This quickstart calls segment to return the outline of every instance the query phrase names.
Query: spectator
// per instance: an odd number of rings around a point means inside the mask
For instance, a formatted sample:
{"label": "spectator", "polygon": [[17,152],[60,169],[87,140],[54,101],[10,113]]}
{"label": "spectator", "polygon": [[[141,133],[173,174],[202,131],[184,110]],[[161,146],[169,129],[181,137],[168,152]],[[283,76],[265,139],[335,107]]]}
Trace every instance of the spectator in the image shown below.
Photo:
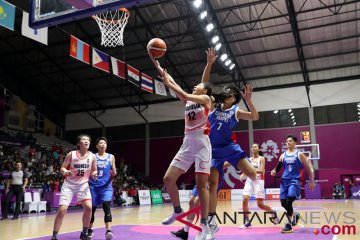
{"label": "spectator", "polygon": [[346,197],[346,195],[345,188],[342,184],[338,183],[339,190],[341,199],[345,199]]}
{"label": "spectator", "polygon": [[335,183],[333,186],[333,191],[332,195],[333,199],[340,199],[340,194],[338,186],[338,183]]}

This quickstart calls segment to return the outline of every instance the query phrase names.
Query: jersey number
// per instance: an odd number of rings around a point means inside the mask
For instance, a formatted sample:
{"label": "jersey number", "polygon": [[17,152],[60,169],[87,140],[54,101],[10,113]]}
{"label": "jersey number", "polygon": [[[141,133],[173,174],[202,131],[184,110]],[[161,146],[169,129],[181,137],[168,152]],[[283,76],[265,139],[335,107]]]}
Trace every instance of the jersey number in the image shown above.
{"label": "jersey number", "polygon": [[103,176],[103,170],[100,170],[98,176],[101,177]]}
{"label": "jersey number", "polygon": [[77,171],[77,176],[84,176],[84,170],[82,169],[80,170],[79,168]]}
{"label": "jersey number", "polygon": [[190,112],[189,111],[188,116],[189,121],[196,120],[195,113],[196,112]]}
{"label": "jersey number", "polygon": [[222,123],[220,122],[218,123],[219,125],[217,129],[217,130],[221,130],[220,129],[222,125]]}

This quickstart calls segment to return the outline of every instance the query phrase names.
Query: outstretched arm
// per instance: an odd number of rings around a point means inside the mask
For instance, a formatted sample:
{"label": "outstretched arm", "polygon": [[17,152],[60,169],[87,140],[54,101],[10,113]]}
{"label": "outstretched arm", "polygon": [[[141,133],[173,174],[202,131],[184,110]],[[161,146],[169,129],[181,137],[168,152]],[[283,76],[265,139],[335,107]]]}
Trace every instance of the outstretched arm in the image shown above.
{"label": "outstretched arm", "polygon": [[180,98],[198,103],[204,105],[208,108],[210,108],[211,102],[211,100],[209,96],[205,95],[195,95],[186,93],[173,79],[167,72],[164,68],[162,79],[165,85],[166,85],[171,89],[176,92],[176,93],[179,97]]}
{"label": "outstretched arm", "polygon": [[253,91],[253,87],[251,85],[247,84],[244,88],[244,92],[242,91],[240,91],[243,99],[244,99],[249,107],[250,111],[250,112],[240,110],[240,108],[237,112],[237,117],[238,119],[249,120],[257,120],[259,119],[259,115],[255,107],[252,102],[251,97]]}
{"label": "outstretched arm", "polygon": [[202,81],[200,82],[204,83],[209,82],[210,74],[213,63],[215,62],[218,56],[213,48],[208,48],[206,52],[207,56],[207,63],[204,69],[202,77]]}
{"label": "outstretched arm", "polygon": [[[160,61],[157,61],[150,53],[149,56],[153,63],[156,68],[162,77],[164,74],[164,70],[161,66],[159,62]],[[182,101],[185,102],[186,100],[180,95],[179,95],[175,92],[177,97]],[[172,82],[173,84],[177,84],[176,83],[171,77],[170,82]]]}

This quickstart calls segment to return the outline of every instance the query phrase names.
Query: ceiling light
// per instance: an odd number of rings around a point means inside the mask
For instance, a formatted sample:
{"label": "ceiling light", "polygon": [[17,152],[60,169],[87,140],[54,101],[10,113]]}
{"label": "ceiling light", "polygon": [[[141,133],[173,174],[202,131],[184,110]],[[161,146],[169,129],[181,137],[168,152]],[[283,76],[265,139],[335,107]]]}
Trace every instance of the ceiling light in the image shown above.
{"label": "ceiling light", "polygon": [[218,37],[217,35],[213,37],[212,40],[211,40],[213,44],[214,44],[219,41],[219,35]]}
{"label": "ceiling light", "polygon": [[202,13],[201,11],[200,18],[200,19],[204,19],[207,15],[207,11],[203,11]]}
{"label": "ceiling light", "polygon": [[291,116],[292,119],[296,118],[294,117],[296,116]]}
{"label": "ceiling light", "polygon": [[274,110],[274,114],[277,114],[278,112],[278,110]]}
{"label": "ceiling light", "polygon": [[202,0],[195,0],[193,3],[194,7],[199,8],[201,6],[202,2]]}
{"label": "ceiling light", "polygon": [[293,125],[296,125],[296,122],[294,122]]}
{"label": "ceiling light", "polygon": [[231,60],[229,59],[225,62],[225,66],[228,66],[231,62]]}
{"label": "ceiling light", "polygon": [[212,23],[210,23],[206,26],[206,30],[209,32],[213,30],[214,26]]}
{"label": "ceiling light", "polygon": [[216,45],[214,49],[217,51],[221,48],[221,43],[220,43],[216,44]]}
{"label": "ceiling light", "polygon": [[225,53],[223,53],[220,57],[221,62],[222,61],[225,61],[228,57],[229,56]]}
{"label": "ceiling light", "polygon": [[289,114],[292,116],[295,114],[292,112]]}
{"label": "ceiling light", "polygon": [[235,66],[235,64],[234,63],[230,65],[229,70],[232,70]]}
{"label": "ceiling light", "polygon": [[292,112],[292,109],[289,109],[288,111],[289,113]]}

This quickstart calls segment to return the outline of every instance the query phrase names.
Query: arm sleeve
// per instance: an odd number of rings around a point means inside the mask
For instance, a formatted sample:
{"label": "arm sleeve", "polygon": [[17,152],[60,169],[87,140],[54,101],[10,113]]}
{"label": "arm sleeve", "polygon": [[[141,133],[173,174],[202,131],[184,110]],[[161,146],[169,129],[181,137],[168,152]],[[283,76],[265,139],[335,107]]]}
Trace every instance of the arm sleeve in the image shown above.
{"label": "arm sleeve", "polygon": [[275,168],[276,173],[279,172],[283,165],[283,162],[280,162],[280,160]]}

